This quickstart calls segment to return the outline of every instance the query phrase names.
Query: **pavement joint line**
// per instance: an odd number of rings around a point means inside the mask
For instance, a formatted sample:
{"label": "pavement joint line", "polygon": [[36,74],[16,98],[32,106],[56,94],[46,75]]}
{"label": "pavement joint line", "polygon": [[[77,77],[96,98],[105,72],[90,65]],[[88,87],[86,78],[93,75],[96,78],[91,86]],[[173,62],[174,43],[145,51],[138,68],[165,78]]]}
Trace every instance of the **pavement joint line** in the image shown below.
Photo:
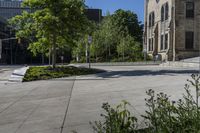
{"label": "pavement joint line", "polygon": [[10,108],[10,107],[14,105],[26,96],[35,90],[39,88],[37,87],[31,90],[26,94],[22,96],[18,99],[9,105],[1,111],[0,110],[0,115],[5,111]]}
{"label": "pavement joint line", "polygon": [[[26,122],[35,111],[41,106],[44,101],[45,97],[34,109],[30,112],[26,118],[27,119],[24,119],[20,125],[18,127],[15,132],[16,133],[21,129]],[[49,94],[49,90],[47,94],[46,93],[46,98],[48,98]]]}
{"label": "pavement joint line", "polygon": [[41,103],[37,105],[28,115],[25,119],[25,120],[22,121],[22,122],[18,127],[14,133],[16,133],[22,128],[24,124],[36,110],[40,107]]}
{"label": "pavement joint line", "polygon": [[64,117],[62,124],[60,130],[61,128],[60,133],[63,133],[63,131],[65,123],[67,117],[68,109],[69,111],[69,106],[71,101],[72,95],[73,90],[76,79],[76,76],[73,81],[73,82],[70,93],[69,101],[67,105],[67,106]]}

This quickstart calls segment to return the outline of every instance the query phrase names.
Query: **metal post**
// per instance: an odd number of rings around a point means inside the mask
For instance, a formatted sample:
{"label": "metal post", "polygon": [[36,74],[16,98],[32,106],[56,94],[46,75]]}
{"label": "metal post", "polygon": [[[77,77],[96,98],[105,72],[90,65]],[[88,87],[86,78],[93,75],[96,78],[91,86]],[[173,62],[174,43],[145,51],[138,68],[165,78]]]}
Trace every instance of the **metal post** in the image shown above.
{"label": "metal post", "polygon": [[10,61],[11,65],[13,65],[13,49],[11,41],[10,44],[10,59],[11,63]]}
{"label": "metal post", "polygon": [[89,46],[88,52],[88,56],[89,68],[91,68],[90,55],[90,44],[88,44]]}
{"label": "metal post", "polygon": [[91,68],[90,55],[90,45],[92,42],[92,36],[89,36],[88,39],[87,53],[88,58],[89,68]]}
{"label": "metal post", "polygon": [[88,43],[86,43],[86,49],[85,53],[86,59],[86,63],[88,63]]}
{"label": "metal post", "polygon": [[51,64],[51,48],[49,48],[49,67]]}

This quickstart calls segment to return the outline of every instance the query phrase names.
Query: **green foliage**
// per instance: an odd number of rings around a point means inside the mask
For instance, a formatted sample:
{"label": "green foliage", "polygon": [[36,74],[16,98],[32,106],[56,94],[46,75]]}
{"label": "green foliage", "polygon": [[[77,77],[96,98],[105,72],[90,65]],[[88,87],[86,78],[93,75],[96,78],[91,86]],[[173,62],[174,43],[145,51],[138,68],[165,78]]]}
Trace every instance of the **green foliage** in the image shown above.
{"label": "green foliage", "polygon": [[52,53],[52,63],[55,68],[56,59],[57,53],[56,55],[56,50],[60,48],[65,49],[74,46],[74,41],[78,39],[82,33],[84,33],[87,26],[87,20],[84,14],[85,5],[83,0],[27,0],[23,0],[23,7],[31,7],[32,12],[28,13],[29,12],[23,12],[22,15],[18,15],[11,19],[10,22],[11,26],[16,30],[16,34],[18,38],[23,38],[28,40],[30,45],[29,44],[29,48],[34,54],[41,53]]}
{"label": "green foliage", "polygon": [[49,67],[30,67],[27,71],[23,80],[25,82],[30,81],[41,80],[45,80],[55,78],[59,78],[71,76],[82,75],[93,74],[103,72],[102,70],[93,69],[83,68],[72,67],[72,66],[65,67],[59,66],[61,67],[56,67],[54,70],[52,67],[48,66]]}
{"label": "green foliage", "polygon": [[137,120],[136,117],[131,116],[131,115],[127,108],[127,105],[129,105],[129,103],[125,101],[123,101],[123,103],[119,105],[115,108],[113,108],[107,103],[103,104],[102,108],[105,110],[106,114],[102,114],[101,116],[106,120],[103,122],[99,121],[98,123],[97,121],[93,124],[93,128],[95,132],[100,133],[135,133],[136,125]]}
{"label": "green foliage", "polygon": [[[110,61],[114,60],[118,58],[123,58],[122,62],[126,60],[123,59],[127,58],[132,61],[137,61],[142,59],[142,27],[143,27],[139,21],[138,20],[137,15],[130,11],[118,10],[113,14],[111,16],[108,12],[107,14],[104,18],[100,24],[92,24],[90,29],[90,33],[86,34],[87,35],[82,38],[86,38],[86,41],[82,39],[79,41],[82,41],[82,45],[86,46],[86,43],[88,43],[87,39],[89,34],[91,35],[93,39],[92,43],[90,47],[91,54],[91,58],[94,58],[95,62],[106,61]],[[81,47],[83,46],[77,45],[77,47]],[[85,51],[80,52],[85,54]],[[76,54],[74,54],[74,59],[76,56]],[[84,54],[81,56],[83,57],[86,55]]]}
{"label": "green foliage", "polygon": [[[155,91],[151,89],[146,92],[149,98],[145,99],[148,110],[146,110],[146,114],[141,116],[143,117],[145,122],[146,122],[146,129],[142,130],[139,130],[134,126],[134,129],[132,125],[133,124],[123,127],[127,129],[120,130],[118,130],[122,128],[113,127],[113,125],[120,123],[116,118],[120,118],[120,114],[118,110],[118,108],[111,108],[109,104],[104,104],[103,108],[106,110],[106,115],[103,115],[105,122],[95,122],[93,129],[98,133],[111,133],[110,130],[104,130],[107,129],[118,129],[111,132],[114,133],[129,133],[131,128],[131,132],[144,133],[199,133],[200,131],[200,110],[199,106],[200,82],[200,75],[192,75],[192,80],[188,80],[190,84],[186,84],[184,88],[185,90],[185,94],[183,94],[183,98],[178,100],[179,101],[171,101],[169,96],[167,94],[161,93],[155,93]],[[126,119],[131,118],[133,118],[130,114],[130,113],[126,108],[126,106],[124,106],[124,111],[127,112]],[[133,125],[138,125],[137,120],[134,116],[133,122],[132,120],[131,123],[134,123]],[[191,89],[190,88],[195,89],[195,96],[191,94]],[[120,127],[122,126],[117,125]]]}
{"label": "green foliage", "polygon": [[138,18],[136,14],[130,11],[125,11],[121,9],[118,10],[114,12],[116,13],[113,14],[111,20],[112,18],[113,23],[115,26],[118,33],[119,35],[120,33],[122,37],[123,36],[128,33],[130,36],[134,37],[136,41],[142,42],[143,27],[144,26],[140,24],[142,23],[138,21]]}
{"label": "green foliage", "polygon": [[135,39],[129,35],[125,37],[124,37],[120,40],[120,44],[118,45],[117,46],[117,50],[118,54],[122,56],[124,62],[124,58],[127,57],[128,57],[134,61],[136,61],[142,59],[142,51],[141,53],[142,49],[141,44],[139,42],[135,41]]}

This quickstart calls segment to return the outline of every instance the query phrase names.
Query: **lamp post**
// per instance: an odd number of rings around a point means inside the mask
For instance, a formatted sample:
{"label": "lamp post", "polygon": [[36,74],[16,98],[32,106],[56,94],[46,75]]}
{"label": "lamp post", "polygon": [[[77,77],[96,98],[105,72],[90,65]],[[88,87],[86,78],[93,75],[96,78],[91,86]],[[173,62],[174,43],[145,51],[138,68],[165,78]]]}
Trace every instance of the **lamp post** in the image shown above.
{"label": "lamp post", "polygon": [[88,45],[86,49],[87,49],[87,53],[86,51],[87,56],[87,60],[89,64],[89,68],[91,68],[90,55],[90,45],[92,42],[92,36],[89,36],[88,39]]}

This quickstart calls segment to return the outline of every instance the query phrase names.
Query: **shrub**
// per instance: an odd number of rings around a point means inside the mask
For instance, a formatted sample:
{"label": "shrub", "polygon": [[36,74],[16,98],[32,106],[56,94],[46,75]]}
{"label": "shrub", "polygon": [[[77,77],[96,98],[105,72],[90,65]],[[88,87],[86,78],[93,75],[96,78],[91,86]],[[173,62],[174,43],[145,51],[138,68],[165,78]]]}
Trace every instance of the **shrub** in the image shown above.
{"label": "shrub", "polygon": [[93,125],[94,132],[95,131],[98,133],[134,133],[136,126],[137,118],[131,115],[127,108],[127,105],[129,105],[129,103],[125,101],[123,101],[123,103],[119,105],[115,108],[113,108],[107,103],[103,104],[102,108],[105,110],[106,114],[101,114],[101,115],[105,120],[104,122],[98,121],[100,122],[94,122],[94,124],[90,123]]}
{"label": "shrub", "polygon": [[[93,129],[98,133],[142,133],[140,132],[147,133],[200,133],[200,109],[199,105],[200,85],[200,76],[192,74],[192,80],[187,81],[191,84],[186,84],[184,88],[185,89],[185,93],[182,98],[177,101],[171,101],[168,95],[161,92],[157,94],[154,90],[150,89],[146,93],[149,97],[145,99],[147,108],[145,115],[142,116],[146,122],[146,129],[142,130],[138,130],[136,125],[140,125],[137,122],[137,118],[130,115],[130,113],[127,109],[126,105],[130,105],[126,102],[124,102],[124,106],[120,105],[115,108],[110,107],[110,105],[106,104],[103,105],[103,109],[106,111],[106,115],[102,115],[104,119],[104,122],[97,122],[93,125]],[[191,93],[191,89],[189,88],[194,88],[196,93],[194,97]]]}
{"label": "shrub", "polygon": [[45,80],[55,78],[59,78],[71,76],[82,75],[93,74],[97,73],[104,72],[103,70],[94,69],[84,68],[79,68],[71,66],[59,66],[54,69],[52,67],[48,66],[46,67],[30,67],[27,71],[25,75],[23,80],[24,82],[38,80]]}

